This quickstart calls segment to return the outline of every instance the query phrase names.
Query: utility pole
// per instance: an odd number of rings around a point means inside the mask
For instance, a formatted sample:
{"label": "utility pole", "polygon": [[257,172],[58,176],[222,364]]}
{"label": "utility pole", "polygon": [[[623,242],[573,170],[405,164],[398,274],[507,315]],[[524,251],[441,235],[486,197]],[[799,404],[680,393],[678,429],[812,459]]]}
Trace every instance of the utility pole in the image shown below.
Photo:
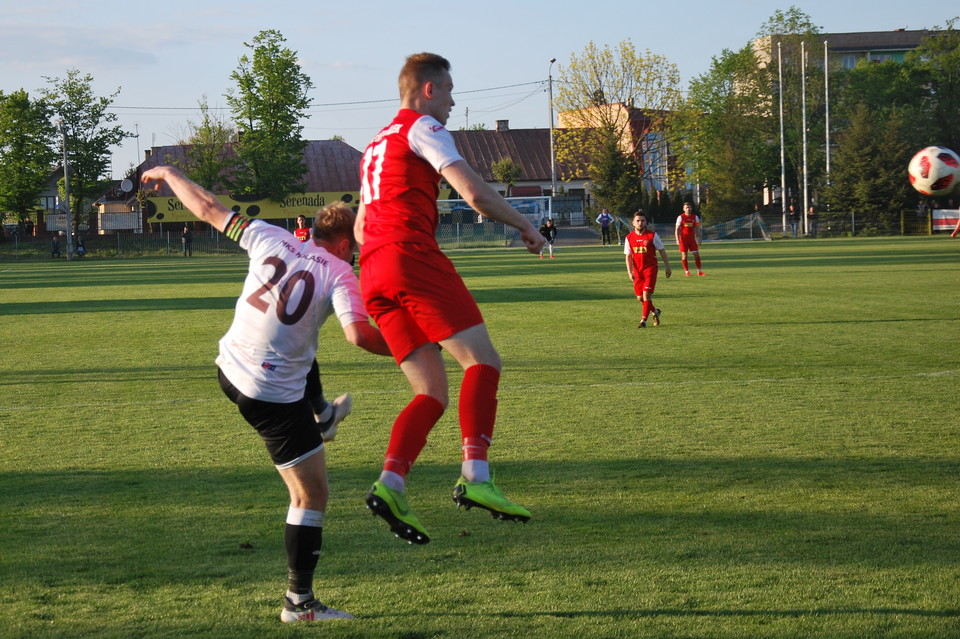
{"label": "utility pole", "polygon": [[552,65],[556,62],[556,58],[551,58],[548,70],[548,90],[549,102],[550,144],[551,176],[551,217],[553,217],[552,202],[557,190],[556,169],[556,165],[554,141],[554,113],[552,83]]}

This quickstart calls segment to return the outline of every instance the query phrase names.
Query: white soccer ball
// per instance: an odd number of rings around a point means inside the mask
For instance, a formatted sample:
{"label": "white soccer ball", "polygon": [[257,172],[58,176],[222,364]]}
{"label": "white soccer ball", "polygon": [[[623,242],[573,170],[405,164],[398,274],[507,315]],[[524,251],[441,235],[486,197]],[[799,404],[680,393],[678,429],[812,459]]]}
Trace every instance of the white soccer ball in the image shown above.
{"label": "white soccer ball", "polygon": [[930,146],[920,151],[911,159],[908,169],[909,179],[912,186],[921,193],[928,196],[938,197],[946,195],[953,191],[960,178],[960,157],[953,151],[944,147]]}

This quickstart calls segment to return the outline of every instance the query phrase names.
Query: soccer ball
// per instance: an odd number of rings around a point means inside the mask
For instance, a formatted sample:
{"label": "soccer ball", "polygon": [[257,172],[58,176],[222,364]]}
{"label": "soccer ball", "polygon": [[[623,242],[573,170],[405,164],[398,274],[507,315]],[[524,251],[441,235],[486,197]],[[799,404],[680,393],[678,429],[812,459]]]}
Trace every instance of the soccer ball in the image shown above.
{"label": "soccer ball", "polygon": [[912,186],[923,195],[939,197],[950,193],[960,179],[960,157],[953,151],[944,147],[932,146],[919,151],[911,160],[908,169],[909,179]]}

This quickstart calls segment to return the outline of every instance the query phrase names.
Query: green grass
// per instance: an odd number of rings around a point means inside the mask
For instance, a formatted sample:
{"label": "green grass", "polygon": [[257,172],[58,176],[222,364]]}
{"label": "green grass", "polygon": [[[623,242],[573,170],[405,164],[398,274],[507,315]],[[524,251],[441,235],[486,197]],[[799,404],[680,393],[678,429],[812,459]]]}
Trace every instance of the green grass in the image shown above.
{"label": "green grass", "polygon": [[[258,439],[220,392],[215,380],[216,342],[228,326],[247,263],[238,257],[25,263],[0,262],[0,312],[4,344],[0,372],[0,637],[531,637],[960,637],[960,242],[934,237],[707,244],[702,251],[707,278],[683,278],[675,248],[668,249],[680,276],[659,280],[656,298],[664,325],[637,331],[639,311],[618,248],[561,248],[555,261],[542,261],[516,250],[455,252],[454,259],[479,300],[505,364],[492,457],[501,488],[535,515],[528,525],[498,523],[482,511],[457,511],[449,497],[460,465],[455,409],[443,416],[410,478],[410,502],[435,539],[424,548],[403,544],[363,508],[363,495],[378,474],[392,419],[410,396],[392,360],[370,356],[346,344],[335,321],[322,329],[321,364],[328,396],[352,391],[356,409],[328,450],[332,493],[317,586],[321,598],[358,616],[356,621],[290,627],[277,621],[285,577],[282,531],[287,496]],[[453,396],[461,375],[451,368]]]}

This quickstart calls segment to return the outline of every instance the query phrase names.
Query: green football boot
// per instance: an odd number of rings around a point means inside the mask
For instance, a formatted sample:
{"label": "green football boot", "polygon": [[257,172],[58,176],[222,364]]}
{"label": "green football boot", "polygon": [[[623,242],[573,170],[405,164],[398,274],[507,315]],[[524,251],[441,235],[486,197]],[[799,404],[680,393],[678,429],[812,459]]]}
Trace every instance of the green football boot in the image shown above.
{"label": "green football boot", "polygon": [[430,540],[429,535],[417,518],[412,513],[403,493],[389,488],[379,480],[374,483],[365,500],[368,509],[385,520],[390,526],[392,532],[398,537],[407,541],[412,544],[427,544]]}
{"label": "green football boot", "polygon": [[530,519],[531,513],[526,509],[508,500],[492,481],[480,482],[469,482],[461,476],[454,488],[453,499],[458,505],[467,508],[477,507],[489,510],[495,519],[525,522]]}

